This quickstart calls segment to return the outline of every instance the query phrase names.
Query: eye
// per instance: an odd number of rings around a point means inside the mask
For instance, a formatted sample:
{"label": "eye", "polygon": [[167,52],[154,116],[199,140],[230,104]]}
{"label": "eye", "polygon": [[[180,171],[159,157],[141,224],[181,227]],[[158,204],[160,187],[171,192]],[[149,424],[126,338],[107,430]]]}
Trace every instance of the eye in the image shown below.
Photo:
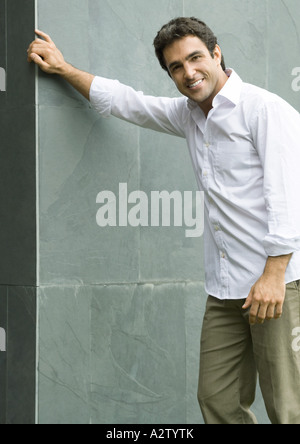
{"label": "eye", "polygon": [[196,55],[198,56],[194,56],[192,59],[192,61],[197,61],[201,58],[200,55]]}
{"label": "eye", "polygon": [[181,65],[176,65],[172,68],[172,72],[175,72],[179,70],[180,66]]}

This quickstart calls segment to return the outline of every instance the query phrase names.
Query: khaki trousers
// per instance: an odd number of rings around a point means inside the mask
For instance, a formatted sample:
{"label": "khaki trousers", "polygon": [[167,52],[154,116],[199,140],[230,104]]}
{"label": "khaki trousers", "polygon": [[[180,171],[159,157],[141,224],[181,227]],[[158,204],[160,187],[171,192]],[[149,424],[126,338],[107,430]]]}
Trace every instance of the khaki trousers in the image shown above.
{"label": "khaki trousers", "polygon": [[206,424],[257,424],[257,420],[250,408],[255,399],[257,374],[269,418],[273,424],[300,424],[300,286],[298,281],[287,285],[282,319],[267,321],[261,325],[249,326],[249,311],[241,310],[245,300],[236,301],[230,300],[222,301],[210,296],[208,299],[201,340],[200,371],[198,396],[199,402]]}

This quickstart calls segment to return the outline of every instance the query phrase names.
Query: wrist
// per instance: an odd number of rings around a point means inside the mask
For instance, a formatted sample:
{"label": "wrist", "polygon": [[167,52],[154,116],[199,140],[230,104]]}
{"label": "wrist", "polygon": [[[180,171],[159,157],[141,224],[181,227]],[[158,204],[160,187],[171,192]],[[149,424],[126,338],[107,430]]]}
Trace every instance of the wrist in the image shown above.
{"label": "wrist", "polygon": [[64,61],[61,65],[62,66],[57,67],[57,74],[61,76],[63,78],[67,80],[72,74],[72,72],[75,68],[70,64]]}
{"label": "wrist", "polygon": [[292,254],[288,255],[275,257],[269,257],[266,263],[265,269],[264,271],[264,275],[269,276],[271,276],[276,279],[281,280],[285,280],[285,276],[286,270],[292,256]]}

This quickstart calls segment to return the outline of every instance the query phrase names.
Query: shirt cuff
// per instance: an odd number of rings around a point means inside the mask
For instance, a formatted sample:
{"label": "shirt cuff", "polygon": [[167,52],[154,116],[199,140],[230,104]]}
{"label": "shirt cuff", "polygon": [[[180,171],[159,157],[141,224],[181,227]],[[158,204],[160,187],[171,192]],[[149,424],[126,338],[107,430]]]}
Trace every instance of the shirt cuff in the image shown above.
{"label": "shirt cuff", "polygon": [[112,101],[113,95],[119,83],[118,81],[103,78],[96,76],[93,81],[90,90],[90,102],[92,107],[103,117],[108,117],[111,115]]}
{"label": "shirt cuff", "polygon": [[281,238],[277,236],[271,235],[267,235],[264,240],[263,243],[264,248],[268,256],[275,257],[286,255],[293,253],[300,250],[300,237],[293,238],[291,239]]}

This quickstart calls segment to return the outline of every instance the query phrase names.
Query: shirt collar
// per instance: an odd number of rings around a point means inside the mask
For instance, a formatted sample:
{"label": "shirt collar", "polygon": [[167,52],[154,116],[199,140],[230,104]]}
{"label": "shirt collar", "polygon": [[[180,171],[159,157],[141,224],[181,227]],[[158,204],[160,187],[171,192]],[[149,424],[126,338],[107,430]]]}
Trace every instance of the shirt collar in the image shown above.
{"label": "shirt collar", "polygon": [[241,79],[236,72],[232,69],[227,69],[225,72],[229,78],[222,89],[214,99],[213,104],[213,106],[216,106],[220,100],[220,98],[224,98],[229,101],[236,106],[239,102],[242,89],[242,83],[243,83]]}
{"label": "shirt collar", "polygon": [[[216,107],[225,100],[230,101],[235,107],[239,102],[242,89],[242,83],[243,83],[241,79],[236,72],[232,69],[228,69],[225,71],[229,78],[225,85],[213,100],[213,107]],[[198,104],[194,101],[188,98],[188,106],[191,111],[198,107]]]}

